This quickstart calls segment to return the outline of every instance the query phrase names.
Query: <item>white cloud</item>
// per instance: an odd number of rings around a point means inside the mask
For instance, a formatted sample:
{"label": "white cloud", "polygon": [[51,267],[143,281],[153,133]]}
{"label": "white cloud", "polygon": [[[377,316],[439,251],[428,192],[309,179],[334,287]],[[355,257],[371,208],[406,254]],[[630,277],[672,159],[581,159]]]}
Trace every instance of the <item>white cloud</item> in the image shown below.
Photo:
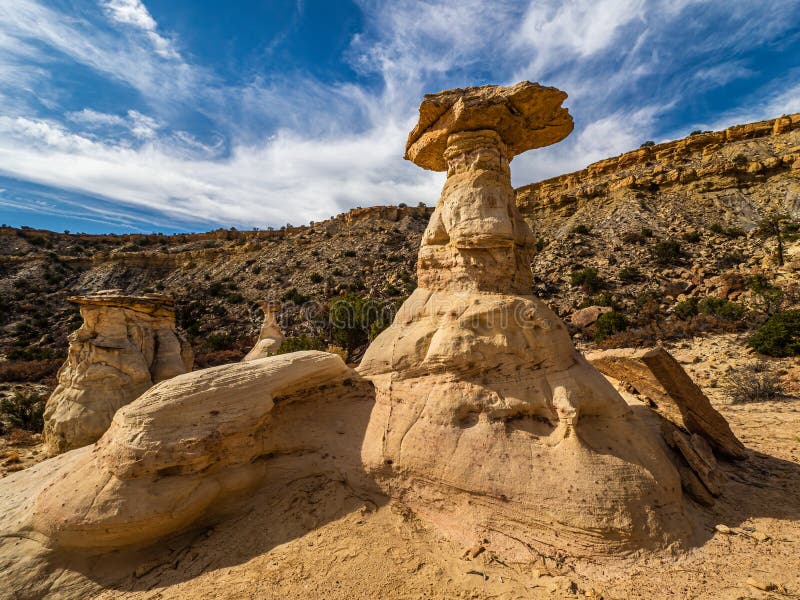
{"label": "white cloud", "polygon": [[180,56],[172,42],[157,32],[157,23],[141,0],[108,0],[102,4],[110,18],[117,23],[128,25],[143,30],[148,38],[152,43],[157,54],[164,58],[180,60]]}
{"label": "white cloud", "polygon": [[128,24],[149,31],[156,31],[157,24],[150,14],[148,10],[140,0],[109,0],[102,4],[108,12],[111,18],[120,23]]}
{"label": "white cloud", "polygon": [[[182,222],[261,226],[321,219],[356,205],[435,202],[444,176],[423,171],[402,160],[404,144],[422,94],[449,87],[532,79],[567,90],[577,130],[562,144],[517,156],[512,168],[516,186],[580,168],[591,162],[638,147],[646,139],[657,138],[659,118],[698,92],[748,74],[738,53],[790,25],[791,0],[777,0],[772,12],[744,3],[655,0],[535,0],[392,1],[359,0],[365,27],[352,41],[346,58],[371,84],[322,81],[306,73],[266,73],[224,86],[203,68],[184,59],[176,49],[177,37],[165,34],[141,0],[103,0],[92,15],[70,18],[38,0],[0,1],[0,116],[0,173],[117,202],[121,213],[131,209],[153,211]],[[143,101],[112,114],[89,107],[57,117],[44,118],[22,100],[20,89],[41,96],[55,55],[136,89]],[[788,76],[782,87],[760,94],[759,112],[800,110],[800,87]],[[208,122],[209,135],[185,130],[185,112],[200,111]],[[717,22],[729,25],[715,37],[703,34]],[[103,22],[103,27],[92,27],[92,17]],[[715,64],[708,56],[724,56]]]}

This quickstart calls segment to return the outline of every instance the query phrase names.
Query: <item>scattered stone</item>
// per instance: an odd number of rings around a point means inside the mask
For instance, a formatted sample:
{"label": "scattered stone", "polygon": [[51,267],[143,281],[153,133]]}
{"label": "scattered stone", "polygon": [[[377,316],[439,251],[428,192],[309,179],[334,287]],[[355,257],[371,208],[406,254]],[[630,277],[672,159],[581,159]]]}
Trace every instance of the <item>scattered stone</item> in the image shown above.
{"label": "scattered stone", "polygon": [[616,349],[591,352],[586,356],[591,364],[608,376],[631,383],[634,387],[653,401],[658,412],[680,428],[703,436],[715,450],[730,458],[741,459],[747,456],[744,446],[733,433],[724,417],[714,409],[709,400],[675,359],[662,347],[639,349]]}
{"label": "scattered stone", "polygon": [[570,318],[572,324],[581,329],[585,329],[594,324],[600,316],[612,311],[612,308],[607,306],[590,306],[573,312]]}

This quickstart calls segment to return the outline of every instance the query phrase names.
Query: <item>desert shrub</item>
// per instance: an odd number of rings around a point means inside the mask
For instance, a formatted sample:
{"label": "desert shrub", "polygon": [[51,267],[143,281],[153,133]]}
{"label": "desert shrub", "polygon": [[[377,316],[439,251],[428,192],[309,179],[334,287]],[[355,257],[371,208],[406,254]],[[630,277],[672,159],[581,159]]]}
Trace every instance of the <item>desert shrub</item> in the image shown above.
{"label": "desert shrub", "polygon": [[300,306],[304,304],[309,301],[310,297],[301,293],[296,288],[292,288],[281,296],[281,301],[285,302],[289,301],[294,303],[295,305]]}
{"label": "desert shrub", "polygon": [[683,234],[683,238],[686,242],[691,243],[696,243],[700,241],[701,237],[700,233],[696,231],[690,231]]}
{"label": "desert shrub", "polygon": [[783,303],[784,297],[784,292],[778,287],[773,284],[766,276],[759,274],[751,277],[747,279],[747,286],[754,295],[758,309],[769,315],[771,315],[779,311]]}
{"label": "desert shrub", "polygon": [[645,236],[638,232],[626,232],[621,238],[624,243],[629,244],[643,244],[646,240]]}
{"label": "desert shrub", "polygon": [[579,224],[572,228],[572,233],[582,235],[586,235],[590,233],[590,229],[585,225],[583,224]]}
{"label": "desert shrub", "polygon": [[697,307],[699,313],[711,315],[723,321],[736,321],[741,320],[744,316],[746,311],[745,307],[741,304],[729,301],[726,299],[714,297],[706,297],[699,301]]}
{"label": "desert shrub", "polygon": [[373,339],[390,324],[390,311],[372,300],[351,293],[343,295],[335,299],[330,303],[328,316],[331,340],[342,348],[347,352],[347,362],[351,362],[357,351]]}
{"label": "desert shrub", "polygon": [[760,361],[733,370],[727,376],[724,383],[724,388],[731,402],[735,404],[764,401],[780,396],[779,376],[767,363]]}
{"label": "desert shrub", "polygon": [[717,269],[730,269],[736,267],[747,259],[743,254],[737,252],[729,252],[720,257],[716,262]]}
{"label": "desert shrub", "polygon": [[641,235],[646,238],[652,238],[654,234],[652,229],[651,228],[643,227],[641,230]]}
{"label": "desert shrub", "polygon": [[318,273],[312,273],[309,277],[310,282],[316,284],[320,283],[324,281],[324,277]]}
{"label": "desert shrub", "polygon": [[675,263],[681,260],[684,255],[680,243],[676,240],[666,240],[654,244],[650,249],[651,256],[656,263],[662,266],[667,266]]}
{"label": "desert shrub", "polygon": [[760,353],[777,357],[800,356],[800,310],[796,309],[775,313],[764,323],[748,341],[748,345]]}
{"label": "desert shrub", "polygon": [[724,232],[725,237],[733,238],[744,237],[746,234],[742,228],[738,227],[728,227]]}
{"label": "desert shrub", "polygon": [[589,267],[572,272],[570,279],[572,286],[579,286],[585,291],[590,293],[598,291],[604,284],[598,273],[597,268]]}
{"label": "desert shrub", "polygon": [[45,405],[45,400],[42,395],[30,392],[26,392],[16,391],[11,398],[7,397],[0,400],[0,416],[9,426],[37,433],[43,431],[43,416]]}
{"label": "desert shrub", "polygon": [[343,255],[346,257],[356,257],[357,253],[353,250],[348,250],[343,253]]}
{"label": "desert shrub", "polygon": [[626,283],[633,283],[638,282],[643,280],[643,276],[639,269],[635,267],[631,266],[627,266],[620,270],[619,275],[620,280]]}
{"label": "desert shrub", "polygon": [[307,350],[324,350],[326,347],[324,340],[318,337],[313,337],[305,335],[297,336],[287,337],[281,344],[276,354],[281,354]]}
{"label": "desert shrub", "polygon": [[61,358],[65,356],[63,351],[44,347],[25,347],[21,348],[12,348],[7,354],[7,359],[15,361],[40,361]]}
{"label": "desert shrub", "polygon": [[245,300],[244,296],[238,292],[232,292],[227,295],[226,298],[227,301],[232,304],[242,304]]}
{"label": "desert shrub", "polygon": [[607,291],[597,296],[589,297],[579,304],[577,308],[580,309],[592,306],[605,306],[613,308],[614,310],[618,310],[621,308],[617,298]]}
{"label": "desert shrub", "polygon": [[645,148],[655,146],[655,142],[651,140],[646,140],[648,141],[643,142],[640,147],[643,148]]}
{"label": "desert shrub", "polygon": [[687,300],[677,303],[673,309],[673,314],[678,318],[685,321],[698,314],[698,302],[696,298],[689,298]]}
{"label": "desert shrub", "polygon": [[611,335],[625,331],[628,327],[628,322],[624,315],[613,310],[600,316],[594,324],[594,340],[598,342],[602,341]]}
{"label": "desert shrub", "polygon": [[721,235],[724,234],[725,229],[724,228],[721,224],[717,223],[713,223],[708,227],[709,231],[713,232],[713,233]]}
{"label": "desert shrub", "polygon": [[53,378],[64,361],[57,359],[50,359],[41,361],[9,361],[0,363],[0,382],[27,382],[38,383]]}
{"label": "desert shrub", "polygon": [[205,344],[213,351],[229,350],[235,345],[235,341],[231,335],[227,333],[212,333],[205,339]]}

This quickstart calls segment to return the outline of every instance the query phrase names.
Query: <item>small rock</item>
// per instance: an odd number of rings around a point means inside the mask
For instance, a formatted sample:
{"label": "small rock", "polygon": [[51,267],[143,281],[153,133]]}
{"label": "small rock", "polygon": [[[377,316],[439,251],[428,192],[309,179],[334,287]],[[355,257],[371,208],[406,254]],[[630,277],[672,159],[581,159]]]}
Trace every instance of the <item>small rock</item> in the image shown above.
{"label": "small rock", "polygon": [[715,530],[718,532],[729,535],[733,533],[731,529],[727,526],[723,524],[719,524],[715,526]]}
{"label": "small rock", "polygon": [[777,589],[777,586],[773,583],[765,583],[755,579],[751,577],[746,580],[747,584],[757,589],[764,591],[772,591]]}

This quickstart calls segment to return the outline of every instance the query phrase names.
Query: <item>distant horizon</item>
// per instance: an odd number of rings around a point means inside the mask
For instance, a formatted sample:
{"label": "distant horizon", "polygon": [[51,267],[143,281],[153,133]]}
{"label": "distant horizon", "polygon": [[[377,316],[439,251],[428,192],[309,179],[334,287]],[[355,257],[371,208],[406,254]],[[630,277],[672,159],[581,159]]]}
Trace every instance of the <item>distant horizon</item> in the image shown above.
{"label": "distant horizon", "polygon": [[564,89],[576,130],[560,144],[526,153],[513,160],[512,178],[517,187],[586,167],[590,163],[638,148],[645,141],[678,140],[696,130],[714,130],[800,111],[800,4],[793,0],[775,0],[766,7],[750,3],[697,0],[527,0],[399,1],[247,0],[222,6],[203,0],[16,0],[0,6],[0,222],[58,232],[65,230],[93,233],[200,233],[220,228],[259,229],[324,220],[358,206],[436,203],[444,177],[403,161],[404,144],[423,94],[458,87],[529,80]]}

